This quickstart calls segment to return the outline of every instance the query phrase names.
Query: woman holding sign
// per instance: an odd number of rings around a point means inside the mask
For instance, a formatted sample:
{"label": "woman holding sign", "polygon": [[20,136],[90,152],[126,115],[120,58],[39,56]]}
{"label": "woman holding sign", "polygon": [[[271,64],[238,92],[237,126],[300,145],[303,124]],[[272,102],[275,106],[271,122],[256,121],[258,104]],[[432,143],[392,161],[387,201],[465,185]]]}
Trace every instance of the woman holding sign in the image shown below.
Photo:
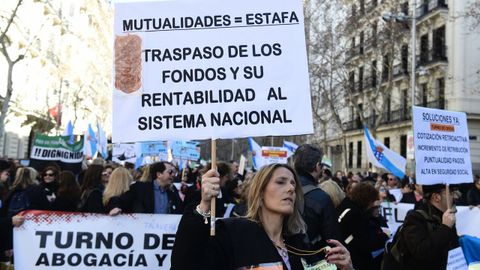
{"label": "woman holding sign", "polygon": [[302,220],[298,206],[303,204],[301,186],[292,168],[284,164],[272,164],[262,168],[252,180],[247,198],[248,210],[245,218],[230,218],[216,221],[216,233],[215,237],[209,237],[209,228],[208,221],[211,199],[219,194],[219,184],[220,180],[216,171],[210,170],[202,176],[202,198],[199,205],[188,207],[183,216],[178,229],[174,248],[172,254],[172,269],[176,270],[185,269],[219,269],[224,270],[235,269],[309,269],[309,265],[334,264],[340,269],[352,269],[351,259],[347,249],[334,239],[328,242],[333,246],[316,250],[309,250],[305,236],[305,224]]}

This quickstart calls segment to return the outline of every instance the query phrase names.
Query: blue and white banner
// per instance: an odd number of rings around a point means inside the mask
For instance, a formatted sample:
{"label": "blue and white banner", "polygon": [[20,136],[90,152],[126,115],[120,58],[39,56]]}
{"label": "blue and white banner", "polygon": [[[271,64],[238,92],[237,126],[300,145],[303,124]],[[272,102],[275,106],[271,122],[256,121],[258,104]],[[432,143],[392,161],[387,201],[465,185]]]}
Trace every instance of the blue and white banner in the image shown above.
{"label": "blue and white banner", "polygon": [[480,238],[468,235],[465,235],[461,237],[459,241],[463,251],[466,261],[468,265],[468,270],[479,270],[480,268]]}
{"label": "blue and white banner", "polygon": [[62,135],[65,136],[69,136],[69,140],[68,142],[69,144],[73,144],[74,142],[74,135],[73,133],[74,127],[70,119],[67,125],[67,127]]}
{"label": "blue and white banner", "polygon": [[108,143],[105,131],[102,128],[98,122],[97,123],[97,131],[98,133],[97,146],[99,154],[105,159],[108,157],[107,145]]}
{"label": "blue and white banner", "polygon": [[406,159],[400,155],[386,147],[386,146],[379,141],[374,139],[366,126],[364,132],[366,145],[367,157],[370,162],[375,166],[386,170],[390,172],[399,178],[403,178],[405,175],[406,163]]}
{"label": "blue and white banner", "polygon": [[88,124],[88,129],[85,134],[84,139],[84,153],[87,158],[92,158],[96,155],[97,151],[97,137],[91,125],[92,124]]}
{"label": "blue and white banner", "polygon": [[289,157],[293,155],[298,147],[298,145],[292,142],[288,141],[285,141],[284,139],[283,147],[287,149],[287,157]]}

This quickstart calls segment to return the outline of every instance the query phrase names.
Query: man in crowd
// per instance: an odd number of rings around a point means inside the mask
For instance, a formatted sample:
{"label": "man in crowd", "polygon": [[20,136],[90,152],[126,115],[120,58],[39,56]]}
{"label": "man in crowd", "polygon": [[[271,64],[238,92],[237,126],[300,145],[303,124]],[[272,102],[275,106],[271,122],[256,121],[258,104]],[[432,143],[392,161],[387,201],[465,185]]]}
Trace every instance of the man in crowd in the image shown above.
{"label": "man in crowd", "polygon": [[416,211],[412,211],[406,218],[404,223],[401,237],[401,241],[404,241],[404,255],[403,257],[405,269],[430,269],[434,270],[439,269],[446,269],[448,255],[448,251],[459,246],[458,242],[458,238],[455,226],[455,213],[452,209],[452,194],[447,201],[447,197],[445,185],[438,184],[436,185],[423,185],[424,203],[419,205]]}
{"label": "man in crowd", "polygon": [[313,244],[314,248],[321,248],[326,246],[326,240],[331,239],[341,240],[340,233],[336,219],[335,209],[331,200],[327,193],[316,187],[316,183],[322,175],[322,166],[321,162],[323,154],[321,150],[309,144],[305,144],[297,148],[294,155],[294,167],[300,178],[302,185],[302,189],[304,193],[305,206],[302,214],[307,225],[307,234],[311,243]]}
{"label": "man in crowd", "polygon": [[157,162],[150,165],[150,177],[151,181],[145,182],[138,181],[131,185],[130,189],[126,194],[122,195],[122,204],[127,208],[131,208],[133,213],[144,213],[167,214],[182,214],[183,210],[182,201],[179,196],[178,191],[172,183],[176,172],[175,168],[170,162]]}

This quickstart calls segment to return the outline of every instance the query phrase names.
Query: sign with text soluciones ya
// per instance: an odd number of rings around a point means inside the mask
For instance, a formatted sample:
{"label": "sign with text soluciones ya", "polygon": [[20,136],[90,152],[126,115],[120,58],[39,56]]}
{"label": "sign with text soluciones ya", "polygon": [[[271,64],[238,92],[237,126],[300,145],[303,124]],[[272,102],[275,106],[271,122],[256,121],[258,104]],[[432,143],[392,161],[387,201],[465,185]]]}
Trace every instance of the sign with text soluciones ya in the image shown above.
{"label": "sign with text soluciones ya", "polygon": [[413,106],[413,113],[414,137],[416,169],[416,179],[418,184],[426,185],[439,184],[455,184],[472,182],[473,181],[468,130],[467,122],[465,113],[418,107]]}
{"label": "sign with text soluciones ya", "polygon": [[179,140],[246,137],[251,136],[308,134],[313,132],[302,1],[296,0],[281,1],[269,0],[260,1],[179,0],[121,3],[115,4],[115,18],[114,23],[115,41],[113,105],[113,142],[151,141],[173,139]]}

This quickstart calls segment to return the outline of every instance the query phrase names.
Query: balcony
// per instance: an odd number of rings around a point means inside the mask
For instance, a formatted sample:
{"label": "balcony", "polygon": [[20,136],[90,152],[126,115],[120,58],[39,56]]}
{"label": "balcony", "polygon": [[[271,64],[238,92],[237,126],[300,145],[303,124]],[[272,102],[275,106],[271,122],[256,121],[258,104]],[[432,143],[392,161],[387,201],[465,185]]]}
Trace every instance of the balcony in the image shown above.
{"label": "balcony", "polygon": [[416,19],[420,20],[424,17],[437,10],[444,9],[448,9],[448,4],[447,6],[446,0],[431,0],[427,3],[429,4],[424,4],[420,5],[417,9],[417,14],[418,18]]}
{"label": "balcony", "polygon": [[448,61],[447,56],[447,50],[446,46],[441,46],[443,47],[436,48],[423,52],[419,53],[421,54],[417,56],[417,68],[421,66],[426,66],[439,62],[446,62]]}
{"label": "balcony", "polygon": [[371,36],[370,38],[366,40],[365,45],[365,51],[367,51],[373,48],[376,48],[377,46],[377,36],[375,35],[376,36]]}
{"label": "balcony", "polygon": [[445,99],[437,99],[439,100],[432,101],[425,103],[417,104],[420,106],[428,108],[439,109],[445,109]]}
{"label": "balcony", "polygon": [[408,74],[408,70],[405,66],[401,64],[398,64],[393,67],[393,77],[395,78],[403,76]]}
{"label": "balcony", "polygon": [[366,9],[365,9],[367,14],[371,12],[377,7],[378,3],[378,1],[376,0],[372,0],[366,5]]}
{"label": "balcony", "polygon": [[410,108],[405,107],[390,112],[384,113],[381,122],[381,124],[391,124],[404,121],[410,120],[411,118]]}
{"label": "balcony", "polygon": [[[388,113],[384,113],[382,119],[380,123],[382,125],[399,123],[400,122],[407,121],[411,120],[411,111],[410,107],[405,107],[397,110],[392,111]],[[349,121],[344,124],[347,131],[352,131],[364,128],[363,127],[363,124],[358,117],[356,120]],[[373,125],[377,117],[378,116],[370,116],[365,119],[367,125]]]}
{"label": "balcony", "polygon": [[378,83],[377,76],[368,76],[364,81],[364,89],[367,90],[371,88],[376,88]]}
{"label": "balcony", "polygon": [[363,54],[364,48],[363,44],[360,44],[354,47],[349,49],[346,53],[346,60],[348,61],[357,56],[360,54]]}

